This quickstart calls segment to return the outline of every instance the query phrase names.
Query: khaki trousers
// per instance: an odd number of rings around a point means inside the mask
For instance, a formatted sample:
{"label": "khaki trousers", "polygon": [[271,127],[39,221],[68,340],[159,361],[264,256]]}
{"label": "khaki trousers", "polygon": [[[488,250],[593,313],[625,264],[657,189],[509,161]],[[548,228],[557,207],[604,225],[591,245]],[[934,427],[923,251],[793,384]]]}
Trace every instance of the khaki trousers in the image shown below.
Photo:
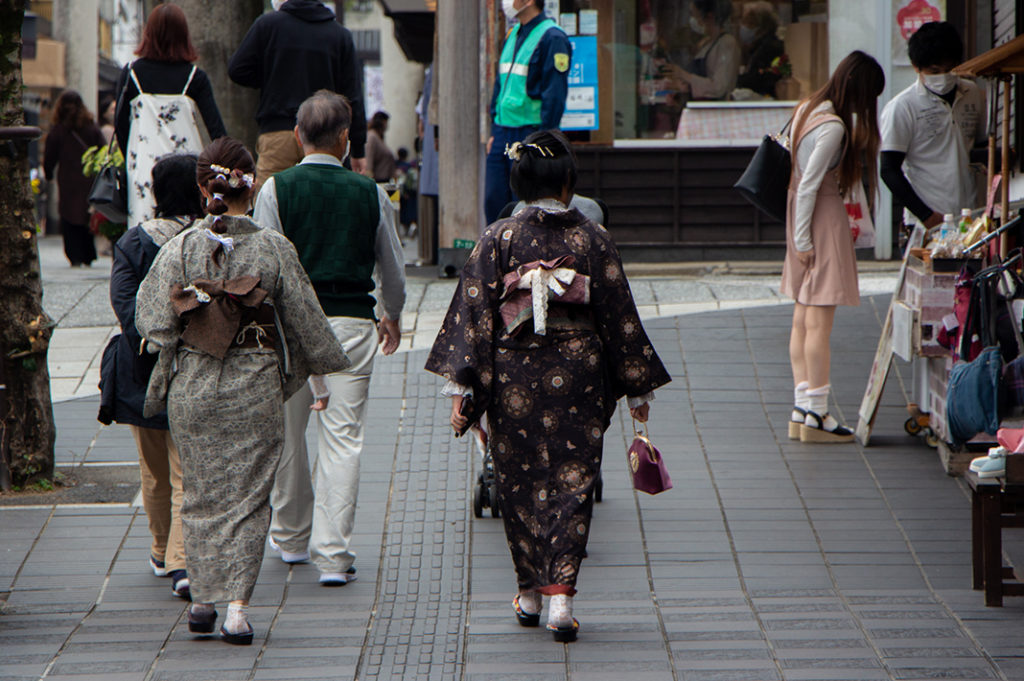
{"label": "khaki trousers", "polygon": [[[350,547],[357,501],[359,477],[359,458],[363,444],[363,422],[377,343],[376,325],[372,320],[344,317],[330,317],[329,322],[352,362],[350,369],[325,377],[331,395],[325,411],[311,412],[313,396],[309,386],[305,386],[285,403],[285,442],[271,497],[273,515],[270,532],[276,543],[285,551],[299,553],[309,550],[312,562],[323,572],[343,572],[352,566],[356,556]],[[310,462],[305,439],[306,427],[311,413],[315,415],[317,426],[317,455]]]}
{"label": "khaki trousers", "polygon": [[154,558],[164,560],[167,571],[186,569],[186,563],[180,511],[183,496],[180,457],[169,431],[135,426],[130,426],[140,455],[140,471],[142,499],[152,537],[151,553]]}
{"label": "khaki trousers", "polygon": [[258,195],[259,191],[268,178],[299,163],[303,157],[303,152],[295,137],[293,129],[259,134],[256,149],[257,154],[256,183],[253,196]]}

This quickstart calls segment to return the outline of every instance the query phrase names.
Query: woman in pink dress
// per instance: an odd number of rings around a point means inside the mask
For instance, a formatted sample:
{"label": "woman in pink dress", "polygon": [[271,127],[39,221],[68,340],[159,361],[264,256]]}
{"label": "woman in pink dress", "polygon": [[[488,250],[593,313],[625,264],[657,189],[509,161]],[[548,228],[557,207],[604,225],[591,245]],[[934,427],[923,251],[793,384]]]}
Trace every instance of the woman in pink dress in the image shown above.
{"label": "woman in pink dress", "polygon": [[854,242],[843,199],[857,183],[864,183],[869,202],[875,197],[879,138],[876,109],[877,98],[884,90],[885,76],[877,61],[861,51],[855,51],[842,60],[826,84],[795,108],[791,138],[793,168],[787,204],[787,251],[783,269],[781,291],[795,301],[789,350],[794,382],[795,401],[789,425],[789,437],[806,442],[850,442],[854,433],[837,421],[828,411],[830,387],[830,336],[837,305],[859,305],[859,293]]}

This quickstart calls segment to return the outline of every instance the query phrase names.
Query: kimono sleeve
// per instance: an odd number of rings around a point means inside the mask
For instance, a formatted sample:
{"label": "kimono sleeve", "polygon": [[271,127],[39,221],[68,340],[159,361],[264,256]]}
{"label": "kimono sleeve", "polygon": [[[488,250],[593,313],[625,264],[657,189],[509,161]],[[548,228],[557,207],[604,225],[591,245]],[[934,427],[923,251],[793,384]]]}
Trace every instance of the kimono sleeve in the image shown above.
{"label": "kimono sleeve", "polygon": [[141,283],[136,297],[135,314],[135,325],[141,337],[159,346],[159,357],[150,377],[145,399],[143,414],[144,418],[150,418],[166,410],[166,399],[183,324],[172,308],[170,290],[174,283],[183,283],[184,277],[182,266],[184,235],[179,235],[163,246],[159,251],[148,273]]}
{"label": "kimono sleeve", "polygon": [[175,313],[172,307],[170,291],[174,283],[185,283],[182,265],[182,253],[183,239],[181,235],[171,240],[160,249],[149,271],[139,286],[135,301],[135,325],[141,337],[164,348],[175,348],[183,328],[181,320]]}
{"label": "kimono sleeve", "polygon": [[643,396],[668,383],[671,379],[643,327],[625,275],[617,248],[605,230],[598,228],[599,236],[594,242],[597,249],[593,256],[595,260],[591,273],[591,304],[597,330],[603,345],[605,365],[609,379],[612,405],[623,396],[634,397]]}
{"label": "kimono sleeve", "polygon": [[294,393],[307,379],[309,375],[321,375],[333,373],[347,369],[351,363],[320,306],[315,292],[305,271],[301,265],[294,247],[286,238],[275,232],[267,231],[267,235],[275,235],[275,241],[279,250],[279,277],[274,295],[275,309],[284,334],[287,351],[285,393],[287,397]]}
{"label": "kimono sleeve", "polygon": [[426,370],[473,390],[472,407],[467,415],[472,425],[486,412],[490,402],[494,370],[495,339],[502,326],[498,311],[502,277],[499,268],[499,252],[496,236],[500,221],[486,231],[470,256],[460,276],[460,281],[425,366]]}

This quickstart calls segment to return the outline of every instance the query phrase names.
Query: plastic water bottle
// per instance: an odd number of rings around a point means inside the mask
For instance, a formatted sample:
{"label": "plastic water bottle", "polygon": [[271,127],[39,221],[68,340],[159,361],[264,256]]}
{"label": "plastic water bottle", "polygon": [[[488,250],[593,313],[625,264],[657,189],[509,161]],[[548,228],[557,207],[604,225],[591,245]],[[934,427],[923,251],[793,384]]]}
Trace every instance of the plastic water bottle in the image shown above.
{"label": "plastic water bottle", "polygon": [[953,214],[945,214],[944,217],[943,223],[940,229],[940,240],[945,241],[952,235],[954,234],[957,228],[955,223]]}
{"label": "plastic water bottle", "polygon": [[961,218],[958,227],[960,233],[966,234],[970,228],[972,222],[971,209],[967,208],[963,208],[961,211]]}

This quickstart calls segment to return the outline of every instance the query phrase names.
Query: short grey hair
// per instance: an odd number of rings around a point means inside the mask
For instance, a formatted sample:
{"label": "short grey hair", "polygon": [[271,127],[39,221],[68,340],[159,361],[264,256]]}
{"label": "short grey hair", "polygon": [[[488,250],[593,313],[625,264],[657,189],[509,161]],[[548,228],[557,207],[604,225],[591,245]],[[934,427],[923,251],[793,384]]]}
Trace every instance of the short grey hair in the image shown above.
{"label": "short grey hair", "polygon": [[352,121],[352,109],[347,99],[342,95],[323,89],[318,91],[304,101],[299,108],[296,117],[299,136],[302,143],[320,149],[328,149],[336,144],[341,133],[349,129]]}

